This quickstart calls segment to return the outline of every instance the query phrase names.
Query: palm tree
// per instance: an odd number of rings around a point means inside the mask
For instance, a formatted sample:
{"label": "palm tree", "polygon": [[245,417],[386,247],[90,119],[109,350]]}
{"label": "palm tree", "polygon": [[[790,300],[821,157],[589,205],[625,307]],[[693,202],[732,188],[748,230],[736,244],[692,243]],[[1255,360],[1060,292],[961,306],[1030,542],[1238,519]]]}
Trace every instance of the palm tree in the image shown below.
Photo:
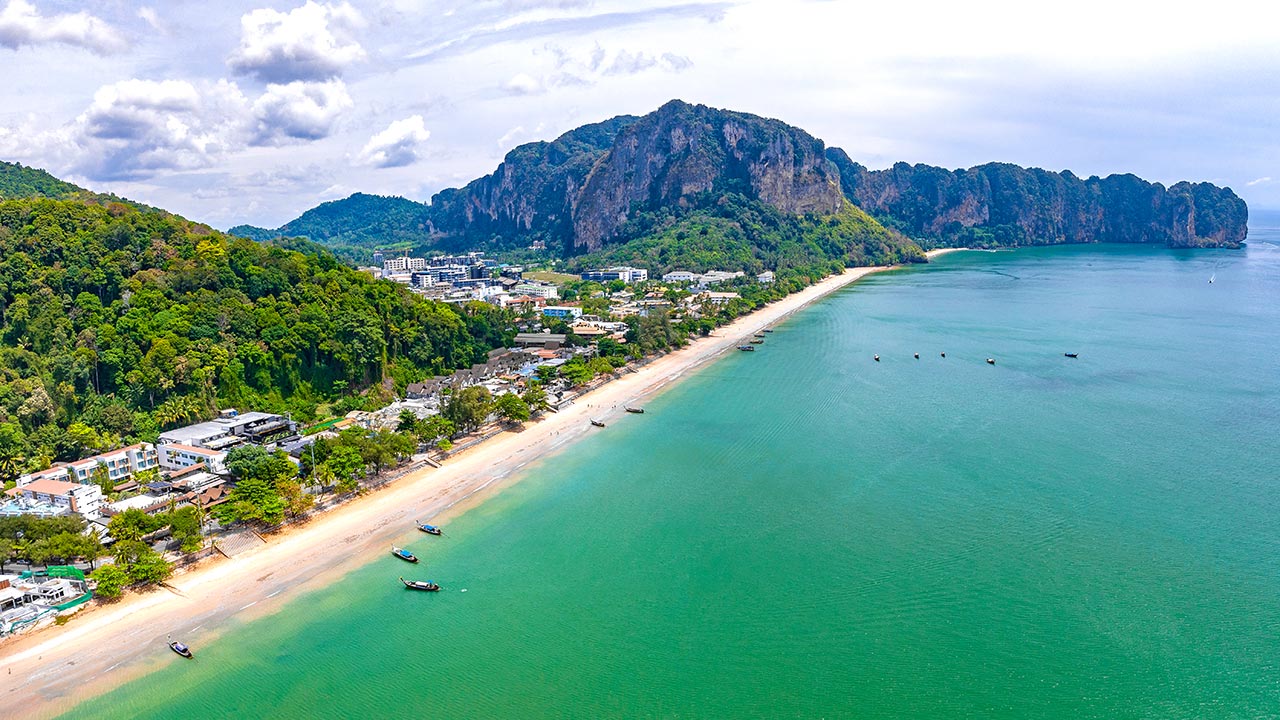
{"label": "palm tree", "polygon": [[166,428],[176,424],[179,418],[178,409],[173,399],[162,402],[152,413],[158,425],[162,428]]}
{"label": "palm tree", "polygon": [[101,541],[100,535],[96,527],[91,529],[87,536],[87,541],[82,544],[82,558],[89,563],[91,571],[96,569],[96,562],[105,552],[105,548]]}

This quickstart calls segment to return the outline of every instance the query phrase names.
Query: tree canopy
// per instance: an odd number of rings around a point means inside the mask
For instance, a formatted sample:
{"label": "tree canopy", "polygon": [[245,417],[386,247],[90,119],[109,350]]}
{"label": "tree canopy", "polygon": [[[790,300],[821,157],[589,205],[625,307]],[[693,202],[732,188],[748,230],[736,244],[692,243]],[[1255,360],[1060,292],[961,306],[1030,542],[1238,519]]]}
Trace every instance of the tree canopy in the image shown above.
{"label": "tree canopy", "polygon": [[484,361],[489,350],[506,345],[514,331],[508,312],[483,302],[458,307],[426,300],[393,283],[378,281],[345,265],[316,245],[299,241],[268,245],[229,236],[169,214],[123,203],[26,197],[0,200],[0,482],[55,461],[70,461],[125,442],[150,440],[167,427],[210,418],[223,406],[292,413],[299,421],[314,418],[321,406],[371,389],[381,397],[392,388]]}

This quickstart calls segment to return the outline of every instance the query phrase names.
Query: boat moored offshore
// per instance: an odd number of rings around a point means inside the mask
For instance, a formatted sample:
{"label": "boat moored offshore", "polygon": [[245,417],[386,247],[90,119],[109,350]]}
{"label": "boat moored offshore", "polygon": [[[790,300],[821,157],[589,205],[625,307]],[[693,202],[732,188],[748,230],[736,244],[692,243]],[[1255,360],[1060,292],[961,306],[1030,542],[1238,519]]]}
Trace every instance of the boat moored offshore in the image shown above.
{"label": "boat moored offshore", "polygon": [[404,585],[408,589],[429,592],[437,592],[441,589],[439,585],[429,581],[408,581],[401,577],[400,580]]}
{"label": "boat moored offshore", "polygon": [[392,550],[392,554],[398,558],[413,563],[419,563],[419,558],[411,552],[405,549],[393,546]]}
{"label": "boat moored offshore", "polygon": [[442,530],[440,527],[419,522],[417,526],[420,531],[433,535],[442,535]]}

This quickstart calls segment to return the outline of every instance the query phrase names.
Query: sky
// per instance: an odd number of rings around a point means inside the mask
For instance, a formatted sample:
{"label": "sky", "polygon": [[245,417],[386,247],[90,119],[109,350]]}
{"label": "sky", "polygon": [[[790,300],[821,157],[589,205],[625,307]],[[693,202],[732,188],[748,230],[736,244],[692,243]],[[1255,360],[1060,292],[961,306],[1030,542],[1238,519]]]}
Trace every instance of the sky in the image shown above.
{"label": "sky", "polygon": [[242,222],[275,228],[317,204],[358,191],[420,199],[491,172],[511,148],[620,114],[646,114],[672,98],[779,118],[845,150],[854,160],[877,169],[901,161],[957,168],[998,160],[1089,176],[1131,172],[1156,182],[1207,181],[1230,186],[1255,208],[1280,209],[1280,4],[1253,1],[1142,2],[1077,0],[1070,3],[807,0],[259,0],[164,0],[146,4],[107,0],[0,0],[0,159],[33,165],[94,190],[112,192],[224,229]]}

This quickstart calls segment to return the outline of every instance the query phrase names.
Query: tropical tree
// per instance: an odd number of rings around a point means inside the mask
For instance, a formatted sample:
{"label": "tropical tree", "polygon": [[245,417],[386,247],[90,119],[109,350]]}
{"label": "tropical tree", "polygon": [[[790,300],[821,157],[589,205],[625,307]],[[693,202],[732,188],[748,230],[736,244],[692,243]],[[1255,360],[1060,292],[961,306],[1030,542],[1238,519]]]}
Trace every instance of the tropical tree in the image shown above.
{"label": "tropical tree", "polygon": [[95,596],[101,599],[111,601],[119,598],[122,594],[125,587],[131,583],[131,579],[126,570],[116,565],[106,565],[93,571],[89,577],[97,583],[94,592]]}
{"label": "tropical tree", "polygon": [[588,368],[595,376],[612,373],[615,368],[608,358],[604,357],[593,357],[587,363]]}
{"label": "tropical tree", "polygon": [[466,430],[474,430],[483,424],[487,419],[491,411],[492,398],[490,392],[482,386],[475,385],[463,389],[455,394],[445,406],[442,414],[457,427]]}
{"label": "tropical tree", "polygon": [[89,563],[91,569],[96,567],[96,562],[104,555],[106,551],[99,534],[98,530],[95,528],[86,535],[82,536],[84,539],[80,556],[85,561]]}
{"label": "tropical tree", "polygon": [[269,526],[278,524],[284,519],[285,503],[276,485],[264,477],[255,475],[239,481],[229,494],[227,500],[214,511],[221,521],[228,523],[239,521],[246,522],[257,522]]}
{"label": "tropical tree", "polygon": [[454,424],[446,418],[440,415],[433,415],[418,424],[416,431],[417,436],[420,442],[430,445],[440,439],[451,437],[457,430]]}
{"label": "tropical tree", "polygon": [[167,516],[172,536],[180,544],[180,548],[183,552],[190,553],[200,549],[203,544],[203,538],[201,512],[199,508],[192,506],[184,506],[173,511]]}
{"label": "tropical tree", "polygon": [[580,356],[575,356],[560,367],[561,375],[573,386],[578,386],[584,384],[592,379],[593,375],[591,370]]}
{"label": "tropical tree", "polygon": [[337,479],[337,489],[343,493],[352,491],[357,487],[358,481],[363,474],[365,464],[358,449],[347,445],[342,445],[333,449],[329,456],[324,463],[331,475]]}
{"label": "tropical tree", "polygon": [[397,431],[412,433],[416,431],[420,421],[416,414],[411,410],[406,408],[399,413],[398,420]]}
{"label": "tropical tree", "polygon": [[90,477],[91,482],[100,488],[104,496],[109,496],[113,494],[115,490],[115,482],[111,480],[106,466],[99,464],[91,470]]}
{"label": "tropical tree", "polygon": [[550,407],[546,391],[542,384],[534,382],[530,384],[523,395],[521,397],[532,413],[545,411]]}
{"label": "tropical tree", "polygon": [[107,530],[111,537],[118,541],[137,541],[164,526],[164,522],[156,517],[151,516],[139,509],[130,508],[110,518],[107,526]]}
{"label": "tropical tree", "polygon": [[493,404],[495,410],[500,417],[509,422],[517,424],[522,424],[530,418],[530,406],[515,393],[506,393],[497,397]]}
{"label": "tropical tree", "polygon": [[280,495],[283,501],[285,510],[289,516],[294,517],[300,516],[312,508],[315,504],[315,496],[304,491],[301,484],[293,479],[279,483],[279,489]]}
{"label": "tropical tree", "polygon": [[169,577],[173,569],[172,565],[158,553],[148,548],[146,553],[141,553],[127,569],[130,579],[136,583],[153,584],[162,582]]}
{"label": "tropical tree", "polygon": [[548,365],[540,365],[536,367],[535,373],[539,381],[545,384],[550,382],[558,376],[559,372],[555,367]]}

